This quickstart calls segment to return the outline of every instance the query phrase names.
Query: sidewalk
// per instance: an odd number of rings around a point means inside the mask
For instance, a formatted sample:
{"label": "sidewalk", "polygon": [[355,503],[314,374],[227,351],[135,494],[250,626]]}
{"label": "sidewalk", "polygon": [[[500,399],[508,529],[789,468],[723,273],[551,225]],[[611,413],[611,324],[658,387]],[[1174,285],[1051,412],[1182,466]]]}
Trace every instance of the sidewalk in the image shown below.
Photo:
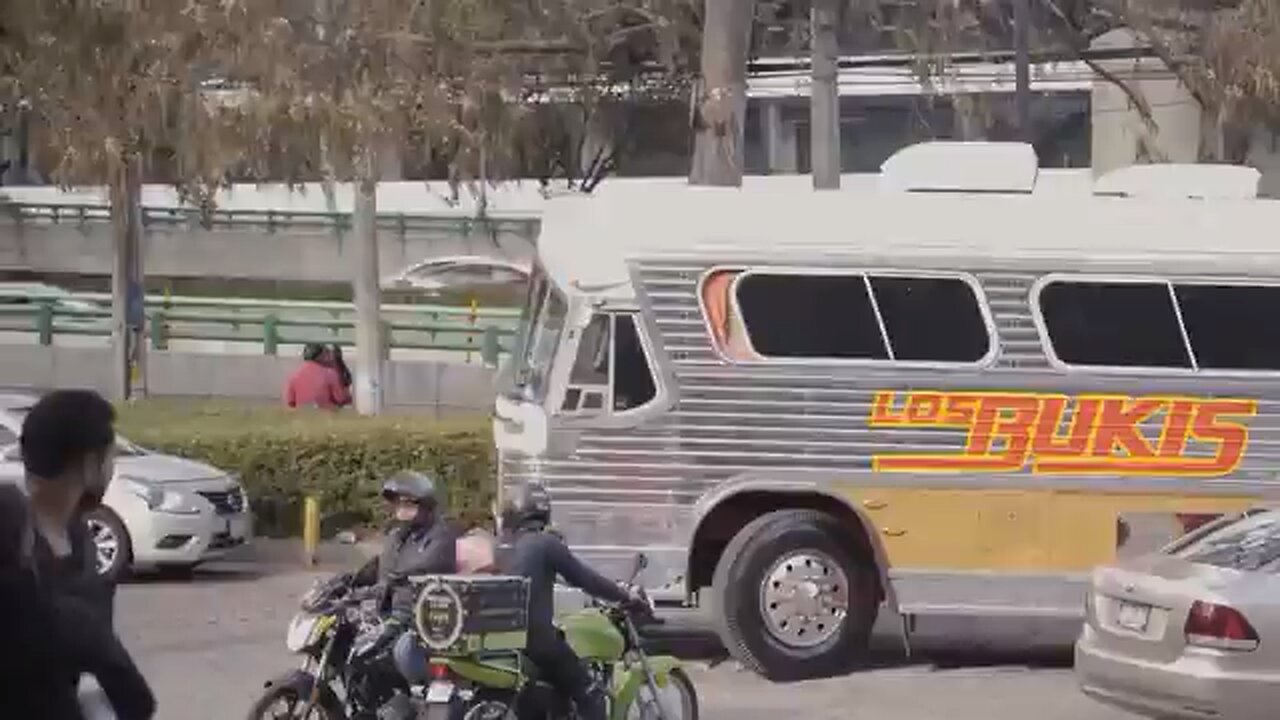
{"label": "sidewalk", "polygon": [[[301,570],[310,569],[304,562],[304,548],[301,538],[278,539],[257,537],[248,546],[234,550],[224,558],[223,562],[250,563],[268,566],[273,568]],[[317,548],[315,569],[329,570],[355,569],[380,552],[380,538],[353,544],[345,544],[329,540],[321,542]]]}

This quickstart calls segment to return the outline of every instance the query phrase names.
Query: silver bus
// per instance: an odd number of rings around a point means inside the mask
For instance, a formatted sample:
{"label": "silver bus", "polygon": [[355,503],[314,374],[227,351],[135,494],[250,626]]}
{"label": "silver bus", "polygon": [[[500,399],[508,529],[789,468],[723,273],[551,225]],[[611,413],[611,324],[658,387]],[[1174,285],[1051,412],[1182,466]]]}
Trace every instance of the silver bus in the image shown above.
{"label": "silver bus", "polygon": [[1273,492],[1280,448],[1280,240],[1280,203],[1256,197],[1257,171],[1227,166],[1141,166],[1095,178],[1087,171],[1039,171],[1029,145],[932,143],[903,149],[876,175],[847,177],[843,191],[814,192],[805,178],[751,182],[743,190],[657,186],[548,201],[542,219],[522,332],[502,379],[493,421],[503,487],[534,478],[547,484],[556,502],[556,521],[572,546],[604,571],[619,576],[636,549],[651,556],[646,585],[685,605],[709,608],[728,650],[747,666],[771,678],[790,679],[837,673],[863,652],[877,614],[1080,618],[1090,569],[1124,554],[1154,549],[1204,518],[1244,508]]}

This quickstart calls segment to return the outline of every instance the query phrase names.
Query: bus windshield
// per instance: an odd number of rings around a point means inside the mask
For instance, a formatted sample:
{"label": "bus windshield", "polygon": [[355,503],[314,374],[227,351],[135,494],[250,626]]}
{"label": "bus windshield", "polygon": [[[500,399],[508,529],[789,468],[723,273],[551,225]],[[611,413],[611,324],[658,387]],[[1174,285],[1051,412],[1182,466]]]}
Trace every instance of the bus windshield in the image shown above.
{"label": "bus windshield", "polygon": [[514,349],[514,373],[515,389],[525,398],[539,403],[545,400],[550,367],[560,340],[567,316],[568,306],[562,294],[547,277],[541,267],[535,266],[530,279],[529,291],[521,318],[518,339]]}

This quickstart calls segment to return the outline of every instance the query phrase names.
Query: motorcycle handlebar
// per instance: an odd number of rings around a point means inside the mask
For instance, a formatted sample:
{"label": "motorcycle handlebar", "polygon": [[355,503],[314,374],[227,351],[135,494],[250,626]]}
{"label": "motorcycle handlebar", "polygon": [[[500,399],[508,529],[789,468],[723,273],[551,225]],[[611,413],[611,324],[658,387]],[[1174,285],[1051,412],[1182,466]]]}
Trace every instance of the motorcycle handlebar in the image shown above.
{"label": "motorcycle handlebar", "polygon": [[642,590],[638,588],[641,601],[611,602],[591,597],[592,604],[603,609],[616,611],[624,613],[636,621],[643,621],[644,624],[653,625],[662,625],[664,621],[656,616],[652,601]]}

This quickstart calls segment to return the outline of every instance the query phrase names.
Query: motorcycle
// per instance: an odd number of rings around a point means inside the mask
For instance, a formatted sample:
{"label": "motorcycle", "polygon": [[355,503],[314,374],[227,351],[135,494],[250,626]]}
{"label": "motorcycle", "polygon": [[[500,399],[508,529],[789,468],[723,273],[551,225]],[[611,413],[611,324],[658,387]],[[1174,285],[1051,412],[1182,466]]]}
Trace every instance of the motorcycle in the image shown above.
{"label": "motorcycle", "polygon": [[291,652],[303,656],[300,667],[266,682],[263,693],[248,714],[248,720],[375,720],[378,710],[391,698],[402,681],[390,659],[390,642],[400,631],[380,616],[378,588],[353,589],[348,578],[341,577],[319,582],[302,597],[299,611],[290,622],[285,643]]}
{"label": "motorcycle", "polygon": [[[658,623],[651,599],[643,612],[593,600],[585,609],[563,617],[557,622],[572,648],[584,662],[598,686],[607,689],[610,720],[698,720],[698,701],[695,687],[678,659],[665,655],[647,655],[640,627]],[[414,690],[421,700],[420,716],[428,720],[553,720],[577,718],[572,703],[536,676],[536,671],[517,649],[509,652],[457,652],[457,646],[439,653],[439,633],[425,627],[419,619],[419,636],[429,646],[436,645],[431,654],[429,685]],[[628,584],[632,584],[648,562],[640,553]],[[444,615],[459,618],[452,611]]]}

